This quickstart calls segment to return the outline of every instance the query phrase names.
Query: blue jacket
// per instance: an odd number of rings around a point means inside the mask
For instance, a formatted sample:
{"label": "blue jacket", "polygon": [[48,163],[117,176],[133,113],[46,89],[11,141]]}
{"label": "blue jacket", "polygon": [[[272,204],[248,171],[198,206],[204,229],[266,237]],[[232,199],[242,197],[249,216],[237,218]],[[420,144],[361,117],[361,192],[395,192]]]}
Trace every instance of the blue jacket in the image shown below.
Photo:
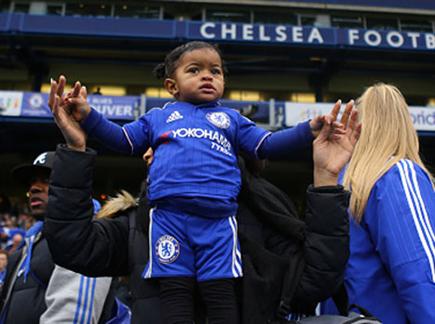
{"label": "blue jacket", "polygon": [[349,297],[349,304],[359,304],[387,324],[416,323],[426,324],[435,322],[435,193],[430,178],[418,165],[408,160],[402,159],[383,175],[375,184],[369,197],[361,223],[356,223],[351,217],[350,230],[350,256],[345,277],[345,283]]}

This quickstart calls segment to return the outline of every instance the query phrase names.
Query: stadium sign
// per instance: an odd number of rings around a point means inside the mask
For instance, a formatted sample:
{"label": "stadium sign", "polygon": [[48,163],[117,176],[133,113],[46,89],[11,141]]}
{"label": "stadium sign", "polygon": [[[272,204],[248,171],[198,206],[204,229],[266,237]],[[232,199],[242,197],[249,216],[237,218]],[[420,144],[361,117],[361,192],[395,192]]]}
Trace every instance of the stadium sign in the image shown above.
{"label": "stadium sign", "polygon": [[418,49],[419,47],[432,50],[435,49],[435,35],[430,33],[406,32],[389,31],[387,32],[383,31],[369,30],[349,29],[347,41],[349,45],[356,45],[374,47],[406,48]]}
{"label": "stadium sign", "polygon": [[94,95],[88,97],[88,101],[91,106],[102,114],[110,118],[115,119],[121,119],[128,120],[135,119],[135,110],[138,106],[139,102],[139,98],[134,96],[125,96],[121,97],[109,96],[104,96]]}
{"label": "stadium sign", "polygon": [[310,43],[324,44],[326,35],[322,35],[318,28],[311,28],[309,29],[297,26],[294,27],[282,25],[273,26],[246,24],[237,24],[225,23],[219,24],[211,22],[208,22],[201,25],[200,30],[201,36],[207,39],[234,40],[270,42]]}
{"label": "stadium sign", "polygon": [[[222,100],[223,104],[248,114],[250,118],[266,127],[291,127],[302,121],[314,118],[315,116],[329,113],[333,103],[309,103],[279,102],[265,102]],[[0,91],[0,116],[23,117],[52,118],[52,114],[48,105],[48,94],[34,92]],[[138,118],[140,97],[138,96],[111,96],[89,95],[88,100],[92,107],[110,119],[128,121],[132,121]],[[416,129],[420,131],[430,131],[435,132],[435,107],[423,107],[414,106],[409,107],[411,118]],[[146,98],[149,107],[162,106],[166,103],[168,99]],[[185,136],[181,132],[178,136]]]}
{"label": "stadium sign", "polygon": [[19,92],[11,91],[0,91],[0,116],[19,116],[21,113],[21,109],[23,98],[23,93]]}
{"label": "stadium sign", "polygon": [[[44,93],[32,92],[4,91],[0,91],[0,116],[17,116],[28,117],[51,118],[52,114],[48,105],[48,94]],[[129,121],[137,118],[140,97],[134,96],[110,96],[88,95],[88,101],[92,107],[104,115],[108,118],[116,120],[125,120]]]}
{"label": "stadium sign", "polygon": [[298,45],[322,45],[326,46],[343,45],[353,47],[370,47],[375,48],[435,50],[435,34],[431,33],[406,32],[357,29],[324,28],[283,25],[253,24],[227,23],[204,22],[203,23],[191,22],[188,31],[187,38],[199,38],[209,40],[272,43],[282,43]]}
{"label": "stadium sign", "polygon": [[[305,103],[298,103],[286,102],[285,107],[284,127],[291,127],[304,120],[312,119],[316,116],[329,113],[334,103],[315,103],[311,104]],[[409,108],[410,114],[415,128],[419,131],[435,131],[435,107],[422,107],[414,106]]]}

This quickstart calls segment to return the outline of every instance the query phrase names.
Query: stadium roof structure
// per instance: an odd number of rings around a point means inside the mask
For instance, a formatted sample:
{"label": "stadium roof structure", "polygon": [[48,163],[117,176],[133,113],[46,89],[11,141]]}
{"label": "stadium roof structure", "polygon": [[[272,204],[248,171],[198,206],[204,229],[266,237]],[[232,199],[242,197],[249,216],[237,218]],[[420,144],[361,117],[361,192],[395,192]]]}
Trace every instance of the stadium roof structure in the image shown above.
{"label": "stadium roof structure", "polygon": [[[412,14],[433,15],[435,12],[435,2],[424,0],[385,0],[381,1],[375,0],[301,0],[297,1],[285,0],[240,0],[236,3],[240,5],[251,6],[284,7],[289,8],[304,8],[337,10],[354,11],[352,10],[372,12],[390,12]],[[234,0],[221,0],[217,1],[209,0],[163,0],[160,2],[187,3],[198,3],[221,4],[234,4]]]}

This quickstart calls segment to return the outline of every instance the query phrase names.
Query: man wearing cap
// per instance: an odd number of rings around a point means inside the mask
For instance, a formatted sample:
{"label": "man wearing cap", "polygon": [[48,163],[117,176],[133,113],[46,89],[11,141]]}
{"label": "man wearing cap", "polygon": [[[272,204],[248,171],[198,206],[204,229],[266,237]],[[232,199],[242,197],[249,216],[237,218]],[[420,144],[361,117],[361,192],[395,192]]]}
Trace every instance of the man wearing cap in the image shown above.
{"label": "man wearing cap", "polygon": [[24,323],[28,324],[37,323],[104,323],[110,318],[114,299],[109,292],[112,278],[90,278],[55,265],[42,230],[48,202],[48,180],[53,164],[54,152],[46,152],[41,154],[34,160],[33,164],[21,165],[13,169],[12,173],[15,180],[27,186],[28,190],[27,194],[31,215],[35,218],[35,223],[26,233],[23,246],[16,252],[10,256],[0,302],[1,309],[0,323]]}

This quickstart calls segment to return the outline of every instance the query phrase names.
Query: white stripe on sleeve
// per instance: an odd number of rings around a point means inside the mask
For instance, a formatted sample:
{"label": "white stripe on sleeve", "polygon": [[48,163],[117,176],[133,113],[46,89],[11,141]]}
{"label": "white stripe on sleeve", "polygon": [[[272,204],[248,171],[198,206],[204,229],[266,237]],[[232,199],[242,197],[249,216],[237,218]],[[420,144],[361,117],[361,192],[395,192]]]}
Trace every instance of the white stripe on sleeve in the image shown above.
{"label": "white stripe on sleeve", "polygon": [[424,221],[428,228],[432,242],[435,242],[435,236],[434,231],[429,218],[428,216],[427,209],[423,200],[422,197],[419,184],[417,180],[416,173],[413,163],[411,161],[407,160],[408,165],[411,172],[412,177],[412,181],[413,187],[415,192],[422,212],[424,217]]}
{"label": "white stripe on sleeve", "polygon": [[258,154],[257,152],[260,147],[267,137],[271,135],[272,134],[271,132],[267,132],[260,140],[255,148],[255,155],[258,159]]}
{"label": "white stripe on sleeve", "polygon": [[[435,267],[433,257],[433,244],[431,244],[432,248],[432,252],[428,244],[427,230],[420,214],[420,211],[417,204],[417,211],[413,204],[417,203],[416,200],[415,195],[410,187],[410,183],[409,178],[408,169],[404,161],[400,161],[397,164],[399,171],[403,188],[404,188],[406,199],[411,212],[416,229],[424,250],[428,259],[431,272],[432,281],[435,282]],[[424,233],[422,227],[423,225]]]}
{"label": "white stripe on sleeve", "polygon": [[128,134],[128,133],[124,127],[122,127],[123,132],[131,148],[131,154],[133,154],[134,150],[134,148],[131,140]]}

